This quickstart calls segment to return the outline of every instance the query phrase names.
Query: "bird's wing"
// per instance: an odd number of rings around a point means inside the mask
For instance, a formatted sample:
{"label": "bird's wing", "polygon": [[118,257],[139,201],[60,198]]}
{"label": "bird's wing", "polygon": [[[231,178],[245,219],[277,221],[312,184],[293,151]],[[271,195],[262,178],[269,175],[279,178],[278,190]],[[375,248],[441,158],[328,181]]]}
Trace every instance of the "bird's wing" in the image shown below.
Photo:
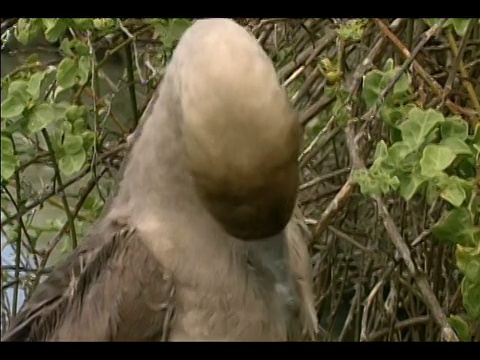
{"label": "bird's wing", "polygon": [[168,339],[168,332],[174,309],[174,288],[173,280],[151,254],[139,237],[138,233],[124,224],[117,222],[99,226],[79,248],[61,265],[57,267],[37,289],[12,321],[2,340],[7,341],[159,341]]}

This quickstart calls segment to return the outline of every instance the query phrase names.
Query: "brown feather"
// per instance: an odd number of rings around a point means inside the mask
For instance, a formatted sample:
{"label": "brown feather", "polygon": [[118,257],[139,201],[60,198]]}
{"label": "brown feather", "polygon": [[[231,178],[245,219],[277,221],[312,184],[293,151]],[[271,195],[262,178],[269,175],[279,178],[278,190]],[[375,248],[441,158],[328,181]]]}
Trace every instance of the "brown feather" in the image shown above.
{"label": "brown feather", "polygon": [[99,226],[79,248],[39,286],[31,298],[13,320],[8,331],[4,334],[3,341],[89,341],[93,340],[114,341],[144,341],[161,339],[168,336],[164,323],[171,320],[173,300],[173,281],[161,267],[138,237],[137,233],[127,225],[112,222],[105,226]]}

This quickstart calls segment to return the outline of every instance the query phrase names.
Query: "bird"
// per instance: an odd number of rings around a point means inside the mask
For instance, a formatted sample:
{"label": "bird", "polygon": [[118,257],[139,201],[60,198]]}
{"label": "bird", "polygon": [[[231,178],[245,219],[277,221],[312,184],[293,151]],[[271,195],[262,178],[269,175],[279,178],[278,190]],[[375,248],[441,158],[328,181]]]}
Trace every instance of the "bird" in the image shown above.
{"label": "bird", "polygon": [[147,341],[254,341],[258,342],[315,341],[317,318],[314,306],[312,270],[306,240],[308,230],[303,222],[297,199],[299,176],[298,162],[303,130],[285,89],[280,85],[273,63],[252,34],[229,18],[197,19],[182,35],[166,68],[165,75],[148,104],[124,161],[117,191],[101,218],[94,224],[80,245],[42,281],[11,322],[1,341],[110,341],[114,342]]}

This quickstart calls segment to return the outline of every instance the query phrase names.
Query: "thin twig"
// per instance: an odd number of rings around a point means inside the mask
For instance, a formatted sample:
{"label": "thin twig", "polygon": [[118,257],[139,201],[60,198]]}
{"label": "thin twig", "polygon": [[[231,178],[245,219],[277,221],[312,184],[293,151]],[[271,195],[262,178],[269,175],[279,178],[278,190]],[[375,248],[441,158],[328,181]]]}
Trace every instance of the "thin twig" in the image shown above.
{"label": "thin twig", "polygon": [[[62,191],[60,191],[65,212],[67,216],[68,220],[70,233],[72,241],[72,247],[74,250],[77,246],[77,242],[76,231],[74,221],[74,217],[73,217],[69,207],[66,193],[63,189]],[[55,175],[56,180],[59,186],[63,188],[63,183],[60,172],[53,146],[50,139],[49,135],[46,129],[42,129],[42,133],[44,137],[47,146],[50,152],[50,154],[53,164]]]}
{"label": "thin twig", "polygon": [[[24,207],[19,211],[13,215],[5,218],[1,223],[1,227],[8,225],[13,221],[23,216],[28,212],[38,206],[44,203],[45,201],[63,191],[68,187],[76,183],[91,171],[91,167],[88,163],[84,168],[80,170],[76,176],[69,180],[65,182],[63,186],[58,186],[56,190],[54,189],[50,192],[36,200],[29,205]],[[101,154],[95,162],[97,164],[101,163],[107,159],[126,149],[127,145],[126,143],[123,143],[112,149]]]}

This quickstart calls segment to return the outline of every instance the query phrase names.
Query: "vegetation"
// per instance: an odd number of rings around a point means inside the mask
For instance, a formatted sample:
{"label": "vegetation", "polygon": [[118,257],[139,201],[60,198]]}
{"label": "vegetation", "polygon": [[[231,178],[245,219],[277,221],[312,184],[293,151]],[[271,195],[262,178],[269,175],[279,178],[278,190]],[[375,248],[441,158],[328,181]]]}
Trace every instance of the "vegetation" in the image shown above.
{"label": "vegetation", "polygon": [[[309,226],[317,309],[321,323],[319,341],[439,341],[480,341],[480,100],[480,21],[476,19],[235,19],[254,34],[276,64],[278,73],[305,125],[305,144],[299,160],[303,177],[299,197],[305,219]],[[21,65],[2,76],[1,132],[2,220],[2,251],[2,327],[19,306],[21,294],[28,295],[53,264],[78,245],[89,226],[98,218],[109,194],[120,162],[125,153],[127,136],[134,130],[178,39],[193,19],[20,19],[2,19],[2,52],[11,51],[12,43],[19,42],[17,48],[34,47]],[[129,113],[116,114],[112,105],[123,89],[127,95]],[[117,84],[111,80],[106,68],[119,60],[124,72]],[[41,59],[37,48],[45,45],[57,55],[53,61]],[[6,245],[15,250],[11,264],[3,254]],[[31,181],[40,167],[47,174],[39,181]],[[53,216],[46,208],[62,210],[60,216]]]}

